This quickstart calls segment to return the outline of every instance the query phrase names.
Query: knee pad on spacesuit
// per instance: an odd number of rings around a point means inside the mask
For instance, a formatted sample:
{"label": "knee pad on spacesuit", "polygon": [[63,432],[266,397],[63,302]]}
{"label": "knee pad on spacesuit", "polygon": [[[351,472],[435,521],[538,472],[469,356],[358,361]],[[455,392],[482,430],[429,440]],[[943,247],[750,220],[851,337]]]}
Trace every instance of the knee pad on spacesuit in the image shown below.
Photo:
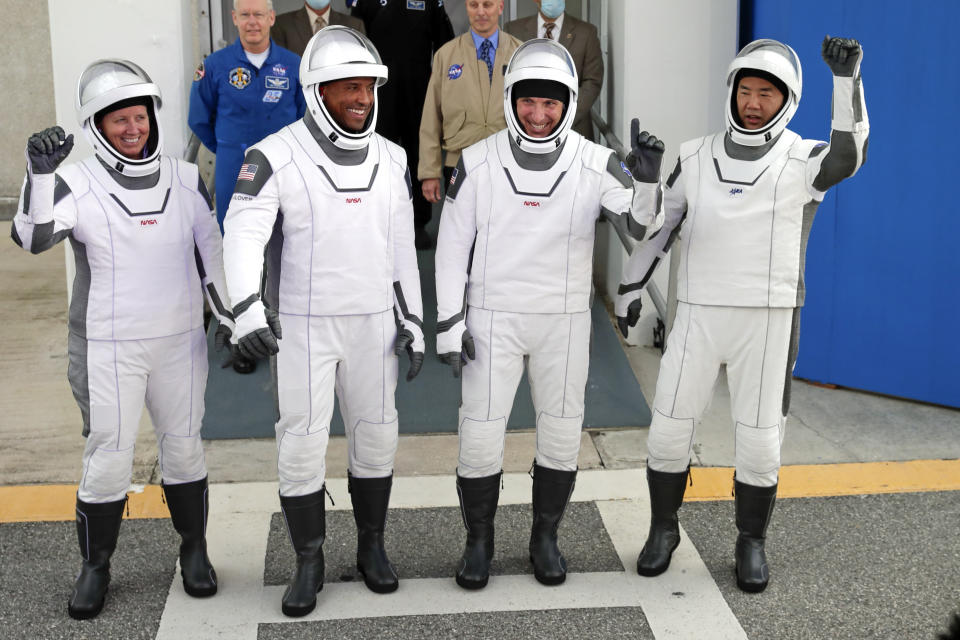
{"label": "knee pad on spacesuit", "polygon": [[493,420],[475,420],[468,417],[463,417],[460,422],[459,435],[459,458],[458,474],[462,477],[484,477],[499,473],[502,467],[506,422],[506,418],[500,418]]}
{"label": "knee pad on spacesuit", "polygon": [[202,479],[207,475],[203,447],[200,435],[180,436],[165,433],[161,438],[159,444],[159,462],[162,478],[166,484],[178,484],[191,482]]}
{"label": "knee pad on spacesuit", "polygon": [[736,426],[736,476],[738,481],[755,486],[772,486],[777,484],[778,474],[780,466],[780,450],[781,440],[779,423],[771,426],[757,427],[748,426],[738,422]]}
{"label": "knee pad on spacesuit", "polygon": [[321,429],[312,433],[300,434],[285,430],[280,436],[278,447],[278,472],[281,495],[286,496],[306,495],[317,491],[322,487],[325,475],[325,457],[329,435],[328,429]]}
{"label": "knee pad on spacesuit", "polygon": [[363,420],[359,420],[353,431],[351,440],[349,465],[352,475],[359,478],[372,477],[381,477],[392,469],[398,443],[398,419],[385,423],[375,423]]}
{"label": "knee pad on spacesuit", "polygon": [[693,438],[695,429],[695,422],[693,418],[673,418],[655,410],[652,420],[647,444],[648,454],[648,466],[655,471],[677,473],[685,471],[689,465]]}
{"label": "knee pad on spacesuit", "polygon": [[569,417],[559,417],[541,412],[538,417],[536,435],[537,463],[546,468],[568,471],[575,471],[577,467],[577,460],[580,447],[580,439],[583,416]]}
{"label": "knee pad on spacesuit", "polygon": [[133,446],[121,450],[109,449],[95,446],[85,454],[83,473],[81,481],[78,487],[78,497],[85,502],[92,503],[113,502],[123,499],[130,486],[131,481],[134,450]]}

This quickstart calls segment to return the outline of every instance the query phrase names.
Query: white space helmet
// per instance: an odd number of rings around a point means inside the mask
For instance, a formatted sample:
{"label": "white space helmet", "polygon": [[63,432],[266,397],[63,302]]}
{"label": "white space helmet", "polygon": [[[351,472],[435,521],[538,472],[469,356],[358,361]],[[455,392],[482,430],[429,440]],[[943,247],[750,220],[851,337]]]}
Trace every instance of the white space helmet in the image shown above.
{"label": "white space helmet", "polygon": [[[760,39],[750,43],[741,50],[730,64],[727,75],[728,95],[726,106],[727,129],[733,141],[739,144],[749,146],[759,146],[776,137],[784,130],[797,109],[802,94],[802,72],[800,60],[792,47],[771,39]],[[758,70],[779,80],[787,89],[783,105],[780,110],[764,127],[754,130],[745,129],[739,121],[736,96],[739,72],[747,69]]]}
{"label": "white space helmet", "polygon": [[[332,25],[317,32],[308,43],[301,61],[299,75],[308,110],[326,137],[338,147],[349,150],[362,149],[367,145],[376,125],[378,102],[376,98],[376,88],[384,84],[388,76],[388,71],[371,41],[359,32],[344,26]],[[327,110],[320,94],[321,86],[327,82],[354,77],[371,77],[376,79],[374,94],[374,105],[363,130],[359,132],[349,131],[340,126]]]}
{"label": "white space helmet", "polygon": [[[567,49],[555,41],[547,39],[534,39],[526,42],[516,49],[508,64],[504,80],[504,113],[511,138],[524,151],[532,153],[548,153],[562,145],[573,123],[577,107],[578,87],[578,77],[574,63]],[[544,138],[529,137],[517,119],[513,94],[516,84],[526,80],[554,81],[569,90],[569,98],[562,118],[551,135]]]}
{"label": "white space helmet", "polygon": [[[101,59],[90,64],[82,73],[78,82],[76,101],[77,116],[85,136],[101,159],[120,173],[131,176],[149,175],[158,170],[162,145],[162,137],[157,113],[161,106],[161,94],[159,88],[141,67],[130,61],[119,59]],[[151,131],[144,149],[144,158],[131,159],[121,154],[103,135],[98,129],[95,122],[97,114],[118,103],[137,98],[146,98]]]}

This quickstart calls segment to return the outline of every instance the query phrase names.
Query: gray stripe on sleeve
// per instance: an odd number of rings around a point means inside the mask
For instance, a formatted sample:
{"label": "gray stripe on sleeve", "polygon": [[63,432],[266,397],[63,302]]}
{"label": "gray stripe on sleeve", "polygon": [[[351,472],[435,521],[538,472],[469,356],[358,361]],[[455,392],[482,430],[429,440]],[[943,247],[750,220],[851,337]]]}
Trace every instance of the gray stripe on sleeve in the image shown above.
{"label": "gray stripe on sleeve", "polygon": [[805,256],[810,232],[814,219],[816,213],[820,203],[813,199],[804,205],[802,212],[801,235],[800,242],[799,265],[796,305],[798,308],[803,306],[805,301],[805,282],[804,278],[805,264]]}
{"label": "gray stripe on sleeve", "polygon": [[812,186],[817,190],[822,192],[837,184],[854,173],[858,166],[860,154],[853,133],[833,130],[831,134],[831,139],[829,151],[822,161],[819,172],[813,181]]}
{"label": "gray stripe on sleeve", "polygon": [[89,388],[87,361],[87,340],[72,331],[68,334],[68,380],[75,399],[81,412],[83,424],[82,434],[85,438],[90,432],[90,411]]}

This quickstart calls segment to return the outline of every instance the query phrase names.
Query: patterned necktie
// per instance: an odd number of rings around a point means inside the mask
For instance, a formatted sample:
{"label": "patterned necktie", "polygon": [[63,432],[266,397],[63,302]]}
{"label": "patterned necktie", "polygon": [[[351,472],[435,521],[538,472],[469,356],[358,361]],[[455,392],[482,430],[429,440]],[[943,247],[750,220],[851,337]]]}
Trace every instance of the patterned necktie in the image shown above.
{"label": "patterned necktie", "polygon": [[318,32],[326,26],[326,21],[324,17],[318,16],[314,23],[314,33]]}
{"label": "patterned necktie", "polygon": [[492,52],[493,46],[489,39],[484,39],[479,49],[478,58],[484,61],[488,68],[488,77],[492,83],[493,60],[491,54]]}
{"label": "patterned necktie", "polygon": [[545,23],[545,27],[546,31],[545,35],[546,39],[553,39],[552,32],[555,27],[555,23]]}

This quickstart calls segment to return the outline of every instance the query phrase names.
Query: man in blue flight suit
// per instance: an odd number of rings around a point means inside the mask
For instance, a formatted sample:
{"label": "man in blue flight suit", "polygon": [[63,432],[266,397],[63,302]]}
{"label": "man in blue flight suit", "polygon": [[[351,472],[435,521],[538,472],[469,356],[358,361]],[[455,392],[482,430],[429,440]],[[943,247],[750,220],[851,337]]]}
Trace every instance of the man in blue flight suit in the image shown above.
{"label": "man in blue flight suit", "polygon": [[271,42],[269,32],[276,19],[271,0],[235,0],[232,15],[240,37],[231,45],[211,54],[197,69],[191,91],[188,122],[191,129],[206,147],[216,154],[215,188],[217,216],[221,229],[246,148],[302,117],[306,108],[299,81],[299,56]]}
{"label": "man in blue flight suit", "polygon": [[[240,37],[231,45],[211,54],[197,68],[191,90],[188,125],[205,146],[216,154],[215,193],[217,219],[222,233],[224,219],[247,148],[304,116],[305,102],[299,81],[299,56],[271,42],[269,32],[276,19],[271,0],[234,0],[233,20]],[[252,373],[256,367],[255,361],[238,354],[233,357],[233,369],[239,373]]]}

